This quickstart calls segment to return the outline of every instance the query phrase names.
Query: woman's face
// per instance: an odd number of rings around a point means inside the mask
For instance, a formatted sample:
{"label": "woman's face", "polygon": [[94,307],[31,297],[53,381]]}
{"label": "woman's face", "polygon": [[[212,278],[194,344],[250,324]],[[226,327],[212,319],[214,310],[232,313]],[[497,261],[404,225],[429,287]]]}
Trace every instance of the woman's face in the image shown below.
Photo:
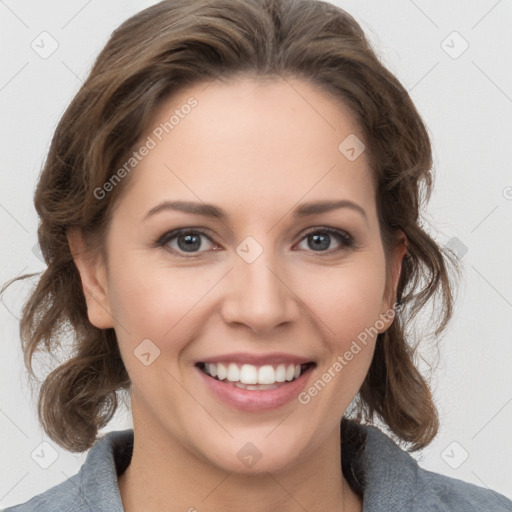
{"label": "woman's face", "polygon": [[141,142],[136,165],[114,211],[105,245],[107,265],[95,267],[97,283],[86,283],[90,321],[101,328],[114,327],[131,384],[134,425],[141,435],[178,444],[189,454],[226,470],[239,472],[280,470],[323,449],[331,449],[339,434],[339,421],[361,386],[371,362],[377,333],[385,330],[392,320],[393,292],[396,283],[402,250],[393,256],[389,283],[377,216],[374,185],[360,131],[351,116],[322,91],[300,79],[259,82],[247,78],[225,83],[199,84],[176,95],[161,108],[150,129]]}

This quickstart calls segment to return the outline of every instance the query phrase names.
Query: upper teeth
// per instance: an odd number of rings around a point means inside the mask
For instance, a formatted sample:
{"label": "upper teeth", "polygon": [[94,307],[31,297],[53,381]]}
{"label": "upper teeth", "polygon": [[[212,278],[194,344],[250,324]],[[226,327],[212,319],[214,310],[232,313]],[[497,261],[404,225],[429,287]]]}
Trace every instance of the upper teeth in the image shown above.
{"label": "upper teeth", "polygon": [[231,382],[239,382],[245,384],[272,384],[279,382],[291,381],[299,377],[301,373],[301,365],[288,364],[290,365],[281,364],[274,367],[271,365],[266,365],[258,367],[250,364],[244,364],[240,366],[235,363],[205,363],[204,368],[205,372],[211,376],[216,377],[220,380],[227,380]]}

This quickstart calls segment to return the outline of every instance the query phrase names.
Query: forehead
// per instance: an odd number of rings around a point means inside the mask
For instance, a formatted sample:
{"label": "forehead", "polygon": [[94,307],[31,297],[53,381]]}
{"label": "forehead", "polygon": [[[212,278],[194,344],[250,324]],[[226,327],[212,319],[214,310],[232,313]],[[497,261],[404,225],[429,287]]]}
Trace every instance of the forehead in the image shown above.
{"label": "forehead", "polygon": [[288,208],[302,199],[310,201],[320,198],[357,200],[372,209],[374,197],[373,178],[363,146],[363,135],[349,109],[313,84],[300,79],[282,78],[262,80],[240,78],[227,82],[216,81],[198,84],[184,89],[167,100],[158,110],[140,144],[153,146],[134,168],[125,196],[148,208],[160,200],[180,199],[225,204],[248,211],[251,206],[263,212],[277,207]]}

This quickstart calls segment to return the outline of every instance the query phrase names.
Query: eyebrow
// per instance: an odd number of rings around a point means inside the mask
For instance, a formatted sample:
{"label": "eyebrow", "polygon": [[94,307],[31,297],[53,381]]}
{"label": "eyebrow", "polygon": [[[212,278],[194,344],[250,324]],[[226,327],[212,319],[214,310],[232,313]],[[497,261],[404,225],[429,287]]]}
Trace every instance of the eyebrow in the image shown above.
{"label": "eyebrow", "polygon": [[[227,214],[223,209],[212,204],[186,201],[164,201],[148,211],[144,218],[144,220],[160,212],[171,210],[224,220],[228,218]],[[360,213],[367,221],[367,216],[366,212],[360,205],[349,200],[328,200],[305,203],[301,205],[293,211],[293,218],[302,218],[313,215],[324,213],[343,208],[348,208]]]}

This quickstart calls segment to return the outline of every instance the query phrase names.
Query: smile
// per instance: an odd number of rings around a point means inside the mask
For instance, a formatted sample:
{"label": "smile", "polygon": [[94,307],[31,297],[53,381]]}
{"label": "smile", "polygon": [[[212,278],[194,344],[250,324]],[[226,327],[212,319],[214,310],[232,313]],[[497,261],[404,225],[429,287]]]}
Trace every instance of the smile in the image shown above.
{"label": "smile", "polygon": [[199,362],[195,364],[199,376],[209,391],[222,403],[239,410],[259,412],[279,408],[291,402],[295,402],[298,395],[304,388],[317,364],[302,358],[280,357],[253,357],[245,355],[239,355],[226,358],[218,357],[213,360]]}
{"label": "smile", "polygon": [[294,381],[300,377],[302,373],[308,369],[313,363],[299,364],[292,364],[266,365],[258,366],[250,364],[224,363],[199,363],[198,367],[206,374],[217,380],[233,384],[242,389],[254,390],[275,389],[281,383]]}

